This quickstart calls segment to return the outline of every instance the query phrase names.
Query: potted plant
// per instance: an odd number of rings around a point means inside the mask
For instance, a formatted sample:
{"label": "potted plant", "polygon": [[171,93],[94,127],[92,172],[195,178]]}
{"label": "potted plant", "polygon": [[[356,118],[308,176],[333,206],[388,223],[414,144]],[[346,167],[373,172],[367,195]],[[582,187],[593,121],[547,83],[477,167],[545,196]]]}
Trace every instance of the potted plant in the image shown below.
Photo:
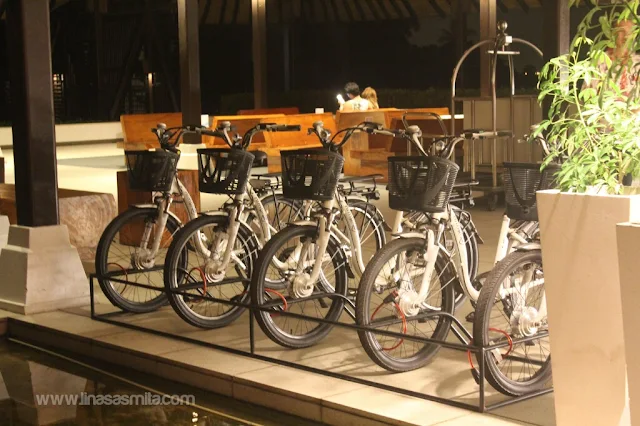
{"label": "potted plant", "polygon": [[[628,424],[625,353],[621,296],[615,228],[618,223],[640,220],[640,195],[623,195],[631,190],[623,185],[640,173],[640,57],[634,53],[640,49],[640,18],[638,11],[640,0],[604,4],[600,1],[590,0],[591,9],[579,26],[568,54],[553,59],[540,71],[540,100],[549,106],[549,115],[539,128],[550,144],[551,154],[544,162],[561,161],[562,165],[556,177],[559,190],[538,192],[538,200],[550,336],[553,352],[553,367],[557,425],[589,424],[606,425]],[[631,399],[640,395],[640,381],[629,377]]]}

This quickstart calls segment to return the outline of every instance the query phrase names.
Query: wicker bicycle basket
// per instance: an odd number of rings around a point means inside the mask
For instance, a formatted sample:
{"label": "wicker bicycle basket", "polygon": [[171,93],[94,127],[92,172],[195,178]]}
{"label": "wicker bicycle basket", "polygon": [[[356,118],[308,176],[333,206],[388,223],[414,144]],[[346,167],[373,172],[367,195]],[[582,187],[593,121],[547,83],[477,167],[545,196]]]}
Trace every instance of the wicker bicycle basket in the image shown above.
{"label": "wicker bicycle basket", "polygon": [[232,195],[244,193],[246,189],[254,159],[254,155],[249,152],[238,149],[225,149],[211,148],[211,149],[198,149],[199,187],[201,192],[216,194],[227,194]]}
{"label": "wicker bicycle basket", "polygon": [[321,201],[327,201],[332,199],[336,190],[340,173],[344,164],[344,159],[340,154],[324,149],[302,149],[302,150],[281,151],[283,194],[285,198]]}
{"label": "wicker bicycle basket", "polygon": [[153,192],[167,192],[171,190],[172,184],[176,173],[179,156],[170,152],[157,150],[159,151],[125,151],[127,171],[130,189],[134,191]]}
{"label": "wicker bicycle basket", "polygon": [[551,189],[555,187],[555,181],[554,176],[559,169],[559,165],[548,165],[541,172],[541,165],[533,163],[508,163],[504,162],[504,179],[506,210],[506,215],[511,219],[516,220],[537,221],[538,217],[536,197],[536,192],[540,190]]}
{"label": "wicker bicycle basket", "polygon": [[434,213],[443,212],[447,206],[458,171],[460,167],[450,160],[438,157],[430,157],[418,156],[408,157],[401,156],[388,158],[389,176],[388,184],[389,192],[389,207],[395,210],[406,211],[418,211]]}

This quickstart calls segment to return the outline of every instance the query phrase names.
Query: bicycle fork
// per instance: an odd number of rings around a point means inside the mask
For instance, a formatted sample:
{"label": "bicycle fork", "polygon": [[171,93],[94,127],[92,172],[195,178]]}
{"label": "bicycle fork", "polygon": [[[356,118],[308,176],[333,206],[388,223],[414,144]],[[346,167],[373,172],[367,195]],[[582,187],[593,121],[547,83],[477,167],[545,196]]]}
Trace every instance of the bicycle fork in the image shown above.
{"label": "bicycle fork", "polygon": [[155,257],[159,250],[168,219],[171,202],[171,197],[167,198],[163,198],[157,202],[157,217],[155,233],[153,236],[154,239],[150,249],[149,246],[149,242],[152,235],[153,223],[149,222],[145,223],[144,231],[141,239],[140,252],[136,254],[137,259],[135,259],[133,263],[142,268],[149,268],[155,266]]}
{"label": "bicycle fork", "polygon": [[[418,291],[410,288],[399,288],[397,302],[405,316],[413,316],[418,315],[429,293],[430,285],[439,251],[440,247],[436,242],[439,238],[437,240],[432,229],[428,229],[426,237],[426,252],[422,255],[425,262],[424,270]],[[440,235],[442,227],[439,227],[438,232]],[[400,279],[399,275],[396,279]]]}

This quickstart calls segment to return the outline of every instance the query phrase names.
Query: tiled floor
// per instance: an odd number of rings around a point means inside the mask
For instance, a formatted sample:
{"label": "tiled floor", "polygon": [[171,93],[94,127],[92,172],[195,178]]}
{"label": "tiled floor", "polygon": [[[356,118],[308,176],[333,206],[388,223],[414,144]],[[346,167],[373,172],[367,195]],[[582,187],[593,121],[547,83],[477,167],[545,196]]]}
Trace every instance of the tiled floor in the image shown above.
{"label": "tiled floor", "polygon": [[[379,425],[386,424],[409,425],[506,425],[515,424],[554,425],[553,393],[481,415],[469,411],[382,390],[356,383],[319,375],[204,347],[90,320],[88,306],[69,310],[24,317],[8,314],[14,318],[9,325],[11,335],[139,369],[146,372],[315,420],[336,425]],[[256,328],[256,351],[261,355],[302,364],[306,366],[409,389],[416,392],[450,398],[469,403],[478,403],[477,387],[470,374],[466,354],[443,349],[431,364],[417,371],[400,374],[390,374],[373,366],[360,346],[357,337],[349,330],[335,329],[325,341],[314,347],[299,351],[285,350],[271,342]],[[136,316],[125,315],[118,319],[138,325],[247,351],[249,347],[248,314],[227,328],[216,330],[200,330],[185,324],[168,307],[154,313]],[[106,168],[59,165],[58,170],[60,187],[79,189],[100,189],[116,194],[115,171]],[[480,246],[481,271],[491,267],[501,221],[501,214],[487,212],[481,208],[474,208],[471,213],[486,244]],[[57,158],[73,158],[111,156],[122,153],[112,144],[89,146],[60,147]],[[12,152],[5,149],[7,181],[13,181]],[[216,208],[217,198],[203,194],[203,209]],[[99,301],[98,312],[106,312],[112,310],[96,288]],[[389,222],[392,218],[384,199],[378,204]],[[488,401],[493,402],[505,398],[489,388]]]}

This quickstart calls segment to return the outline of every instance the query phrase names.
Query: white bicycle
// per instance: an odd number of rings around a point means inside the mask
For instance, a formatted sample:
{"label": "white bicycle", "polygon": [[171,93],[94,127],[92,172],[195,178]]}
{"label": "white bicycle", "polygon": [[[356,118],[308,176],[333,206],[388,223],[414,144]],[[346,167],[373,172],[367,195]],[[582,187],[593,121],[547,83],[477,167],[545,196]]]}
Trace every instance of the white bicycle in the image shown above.
{"label": "white bicycle", "polygon": [[[346,134],[340,145],[334,143],[336,138],[324,140],[324,148],[319,150],[305,150],[282,154],[284,193],[289,198],[311,200],[321,203],[321,208],[316,211],[315,221],[301,221],[293,224],[274,236],[260,254],[251,284],[252,301],[263,309],[255,315],[263,332],[276,343],[289,348],[301,348],[313,345],[325,337],[334,325],[289,315],[280,315],[282,311],[333,321],[337,321],[343,314],[355,319],[354,304],[347,290],[346,280],[350,270],[358,278],[365,269],[363,260],[369,257],[362,254],[358,227],[351,220],[345,202],[336,192],[337,176],[341,169],[343,160],[337,151],[354,132],[364,131],[409,139],[422,151],[420,128],[411,125],[407,130],[388,130],[375,123],[362,123],[361,125],[343,130]],[[345,234],[335,226],[335,218],[340,214],[349,225]],[[411,226],[413,221],[403,218],[403,212],[398,212],[395,223]],[[360,298],[361,286],[355,289],[356,299]]]}
{"label": "white bicycle", "polygon": [[221,303],[220,300],[242,303],[248,302],[249,296],[247,289],[258,252],[284,224],[302,217],[299,206],[278,194],[272,194],[271,198],[274,209],[271,219],[263,201],[257,194],[249,179],[254,156],[247,151],[255,134],[262,132],[299,131],[301,126],[270,124],[258,124],[242,137],[231,139],[225,126],[215,131],[200,130],[201,133],[223,139],[231,149],[198,149],[199,162],[200,192],[229,195],[230,199],[219,211],[207,212],[189,223],[176,234],[168,250],[164,270],[164,282],[170,304],[179,316],[192,325],[204,328],[216,328],[230,324],[242,314],[244,308],[239,305]]}
{"label": "white bicycle", "polygon": [[[173,203],[183,203],[190,223],[199,215],[193,200],[176,173],[180,152],[177,148],[184,133],[193,133],[203,130],[195,125],[170,128],[161,123],[152,132],[157,136],[162,150],[148,151],[126,151],[126,155],[130,190],[153,193],[153,204],[134,205],[116,217],[105,229],[97,248],[95,265],[99,283],[104,294],[112,304],[127,312],[142,313],[154,311],[167,303],[167,298],[162,289],[164,285],[164,267],[168,249],[176,234],[184,226],[179,218],[169,210]],[[288,221],[289,206],[280,194],[263,186],[259,196],[259,202],[272,220],[272,227]],[[223,121],[217,131],[225,136],[225,140],[231,141],[231,124]],[[249,222],[257,229],[255,217],[248,217]],[[278,216],[283,219],[276,223]]]}
{"label": "white bicycle", "polygon": [[[513,163],[504,163],[504,173],[506,209],[504,223],[514,220],[521,225],[517,228],[526,236],[515,248],[506,243],[502,244],[504,255],[486,277],[477,304],[473,332],[473,341],[482,346],[502,346],[486,353],[484,362],[487,380],[494,388],[507,395],[517,396],[544,388],[551,377],[551,355],[548,331],[547,310],[536,201],[536,191],[553,187],[557,165],[549,165],[541,171],[541,164]],[[538,137],[544,151],[548,153],[544,140]]]}

